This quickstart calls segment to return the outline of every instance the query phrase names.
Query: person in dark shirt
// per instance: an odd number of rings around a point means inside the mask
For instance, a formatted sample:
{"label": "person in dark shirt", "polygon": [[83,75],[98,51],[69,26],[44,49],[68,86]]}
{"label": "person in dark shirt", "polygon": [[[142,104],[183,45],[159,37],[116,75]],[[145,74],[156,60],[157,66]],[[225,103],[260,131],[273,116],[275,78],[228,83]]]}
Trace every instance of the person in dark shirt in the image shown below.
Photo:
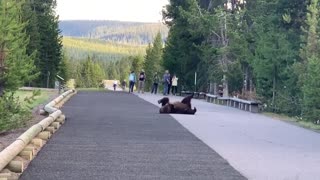
{"label": "person in dark shirt", "polygon": [[152,93],[157,94],[158,86],[160,80],[157,72],[156,72],[153,78],[153,84],[151,94],[154,94]]}
{"label": "person in dark shirt", "polygon": [[164,88],[163,95],[167,95],[168,93],[168,87],[170,83],[170,75],[168,70],[166,70],[164,75],[163,76],[163,80]]}
{"label": "person in dark shirt", "polygon": [[170,92],[172,85],[172,77],[169,73],[170,78],[168,86],[168,91],[167,93],[169,96]]}
{"label": "person in dark shirt", "polygon": [[139,82],[138,93],[140,93],[140,90],[143,94],[144,92],[144,87],[146,76],[144,70],[142,70],[139,75]]}

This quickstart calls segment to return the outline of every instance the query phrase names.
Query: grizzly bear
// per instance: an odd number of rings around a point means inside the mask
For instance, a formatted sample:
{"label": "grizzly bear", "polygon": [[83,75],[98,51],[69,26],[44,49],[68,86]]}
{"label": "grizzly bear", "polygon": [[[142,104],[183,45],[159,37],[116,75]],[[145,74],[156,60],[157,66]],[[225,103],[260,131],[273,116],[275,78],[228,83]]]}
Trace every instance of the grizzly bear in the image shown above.
{"label": "grizzly bear", "polygon": [[196,112],[197,110],[194,106],[194,109],[191,108],[191,100],[193,97],[193,95],[191,95],[186,97],[180,102],[176,102],[172,103],[171,104],[168,97],[165,97],[159,100],[158,101],[159,104],[161,104],[161,107],[159,111],[160,113],[164,113],[169,114],[167,113],[182,114],[190,114],[194,115]]}

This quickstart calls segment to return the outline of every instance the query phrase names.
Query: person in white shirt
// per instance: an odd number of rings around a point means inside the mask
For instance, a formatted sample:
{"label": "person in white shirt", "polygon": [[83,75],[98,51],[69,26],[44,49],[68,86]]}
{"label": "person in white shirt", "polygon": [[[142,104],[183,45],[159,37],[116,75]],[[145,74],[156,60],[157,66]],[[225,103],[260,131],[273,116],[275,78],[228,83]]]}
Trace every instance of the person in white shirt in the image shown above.
{"label": "person in white shirt", "polygon": [[177,75],[173,75],[172,80],[172,94],[175,95],[176,95],[177,91],[178,79],[176,76]]}

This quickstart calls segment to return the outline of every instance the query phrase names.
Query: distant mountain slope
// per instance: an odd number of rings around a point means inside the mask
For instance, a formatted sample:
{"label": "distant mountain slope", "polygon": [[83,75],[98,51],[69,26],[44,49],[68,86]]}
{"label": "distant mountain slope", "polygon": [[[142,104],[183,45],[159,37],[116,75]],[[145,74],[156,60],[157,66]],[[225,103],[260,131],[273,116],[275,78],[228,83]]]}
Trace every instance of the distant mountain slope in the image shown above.
{"label": "distant mountain slope", "polygon": [[111,43],[101,40],[98,40],[83,38],[67,37],[63,37],[63,44],[65,51],[69,57],[73,60],[81,60],[85,59],[89,56],[93,57],[95,59],[104,61],[117,60],[127,56],[141,54],[141,55],[145,54],[145,52],[146,46],[140,45],[127,45],[123,44]]}
{"label": "distant mountain slope", "polygon": [[59,26],[62,31],[62,35],[64,36],[79,37],[83,37],[91,39],[99,39],[104,40],[110,42],[126,44],[145,45],[152,42],[156,34],[160,31],[164,41],[166,38],[168,33],[168,29],[165,25],[157,23],[144,23],[132,22],[110,21],[95,21],[80,20],[76,21],[60,21]]}

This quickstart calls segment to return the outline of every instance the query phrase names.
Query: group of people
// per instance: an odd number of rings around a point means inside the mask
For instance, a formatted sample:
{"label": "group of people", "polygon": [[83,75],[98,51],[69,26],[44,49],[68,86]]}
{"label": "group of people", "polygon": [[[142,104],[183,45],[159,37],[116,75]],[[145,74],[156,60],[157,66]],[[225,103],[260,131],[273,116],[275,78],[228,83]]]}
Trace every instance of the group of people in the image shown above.
{"label": "group of people", "polygon": [[[163,85],[163,95],[169,95],[171,90],[173,95],[176,95],[177,91],[178,81],[178,79],[175,74],[172,77],[170,74],[168,70],[166,70],[161,81],[157,72],[155,73],[153,77],[153,81],[151,93],[157,94],[158,88],[161,82]],[[144,92],[144,90],[146,78],[146,75],[143,69],[139,74],[138,77],[138,93],[142,92],[143,94]],[[129,76],[129,93],[132,93],[136,82],[136,76],[134,71],[131,71],[130,75]]]}
{"label": "group of people", "polygon": [[[170,74],[168,70],[166,70],[163,76],[162,80],[164,88],[163,91],[163,95],[169,95],[171,89],[172,94],[175,95],[176,95],[177,91],[178,81],[178,76],[177,78],[175,74],[172,77]],[[153,87],[151,93],[153,93],[157,94],[157,91],[158,83],[154,81],[153,86],[155,89],[155,91],[153,91]],[[154,75],[157,76],[157,75],[158,74]]]}
{"label": "group of people", "polygon": [[[144,93],[144,89],[146,77],[144,70],[143,70],[139,73],[138,80],[138,93],[142,92],[143,93]],[[130,75],[129,73],[129,93],[132,93],[133,91],[136,80],[136,75],[134,71],[131,71]]]}

